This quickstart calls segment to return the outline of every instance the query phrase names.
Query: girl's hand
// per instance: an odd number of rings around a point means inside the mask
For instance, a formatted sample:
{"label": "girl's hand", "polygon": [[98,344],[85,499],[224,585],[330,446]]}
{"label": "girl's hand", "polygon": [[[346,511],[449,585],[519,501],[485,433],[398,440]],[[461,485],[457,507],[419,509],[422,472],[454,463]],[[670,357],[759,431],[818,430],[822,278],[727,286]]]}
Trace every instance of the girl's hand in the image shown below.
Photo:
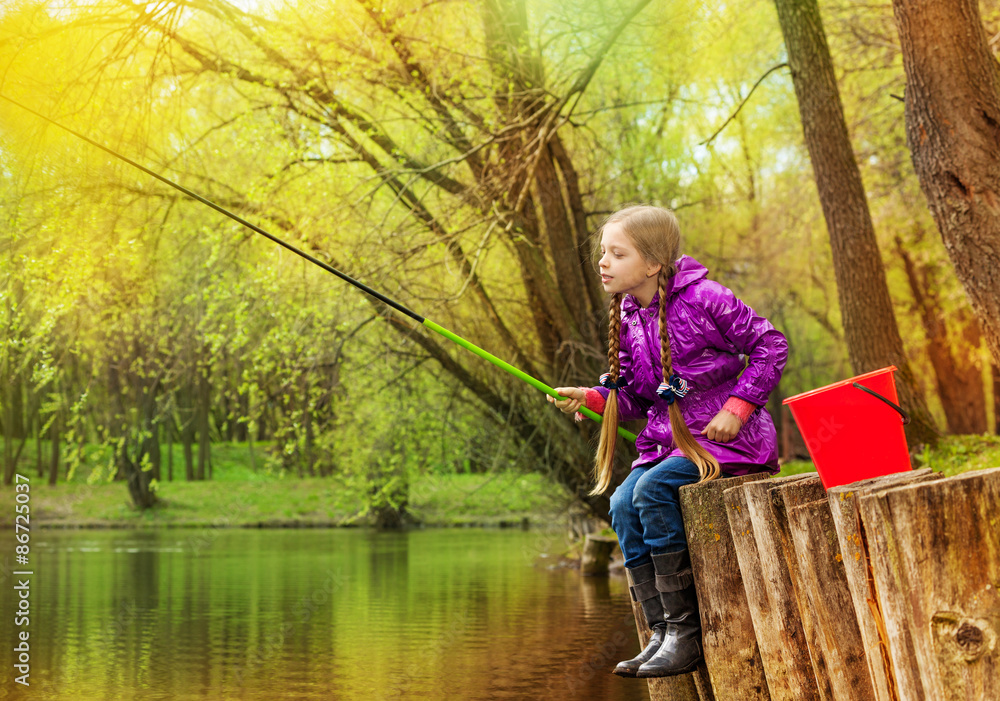
{"label": "girl's hand", "polygon": [[739,417],[729,411],[721,410],[716,415],[701,433],[710,440],[718,442],[727,442],[731,440],[736,436],[743,424]]}
{"label": "girl's hand", "polygon": [[555,404],[561,411],[568,414],[572,414],[578,411],[583,404],[586,396],[584,390],[578,387],[558,387],[554,389],[565,398],[558,400],[551,396],[547,396],[548,401]]}

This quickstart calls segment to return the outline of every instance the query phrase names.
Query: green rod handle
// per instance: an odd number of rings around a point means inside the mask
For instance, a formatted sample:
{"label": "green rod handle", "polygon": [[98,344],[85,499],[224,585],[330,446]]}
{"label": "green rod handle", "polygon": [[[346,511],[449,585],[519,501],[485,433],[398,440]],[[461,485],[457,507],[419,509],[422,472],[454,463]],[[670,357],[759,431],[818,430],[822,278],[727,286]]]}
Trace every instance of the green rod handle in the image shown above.
{"label": "green rod handle", "polygon": [[[477,346],[469,341],[428,319],[424,319],[422,323],[426,327],[447,338],[463,348],[477,355],[548,395],[558,399],[565,399],[556,390],[537,379]],[[603,420],[600,415],[585,407],[580,407],[579,412],[585,416],[599,423]],[[618,433],[625,439],[635,442],[636,438],[634,434],[619,426]]]}

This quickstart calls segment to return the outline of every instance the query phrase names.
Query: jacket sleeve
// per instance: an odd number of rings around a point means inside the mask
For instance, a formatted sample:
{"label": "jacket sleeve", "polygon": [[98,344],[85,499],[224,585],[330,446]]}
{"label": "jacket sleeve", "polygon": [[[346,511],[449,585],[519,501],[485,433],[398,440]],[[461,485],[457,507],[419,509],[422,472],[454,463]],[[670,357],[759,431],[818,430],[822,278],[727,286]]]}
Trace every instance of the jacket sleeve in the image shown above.
{"label": "jacket sleeve", "polygon": [[708,343],[722,350],[746,355],[749,363],[732,391],[732,395],[758,406],[765,405],[770,394],[778,384],[787,360],[788,348],[786,339],[767,319],[759,315],[741,300],[729,289],[718,283],[706,281],[705,285],[711,286],[703,296],[706,314],[713,323],[705,329]]}
{"label": "jacket sleeve", "polygon": [[[647,412],[653,403],[633,393],[629,385],[627,385],[618,391],[618,399],[619,421],[627,421],[647,418]],[[632,369],[631,353],[623,341],[619,353],[619,357],[621,376],[631,383],[634,379]],[[593,387],[606,399],[610,391],[602,386]]]}

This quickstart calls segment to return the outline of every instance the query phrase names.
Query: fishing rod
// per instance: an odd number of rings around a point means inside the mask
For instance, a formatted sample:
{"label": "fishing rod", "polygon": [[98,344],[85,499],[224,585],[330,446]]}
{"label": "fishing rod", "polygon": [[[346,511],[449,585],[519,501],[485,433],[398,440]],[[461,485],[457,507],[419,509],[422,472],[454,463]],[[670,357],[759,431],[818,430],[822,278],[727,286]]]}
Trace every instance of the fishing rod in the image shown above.
{"label": "fishing rod", "polygon": [[[216,203],[98,142],[1,93],[1,98],[136,168],[193,199],[211,208],[350,284],[406,316],[548,395],[557,399],[566,399],[551,387],[451,331],[420,315],[401,304],[304,251],[283,240]],[[597,422],[602,422],[602,416],[585,407],[580,407],[578,412]],[[623,437],[634,442],[637,438],[634,434],[619,426],[618,433]]]}

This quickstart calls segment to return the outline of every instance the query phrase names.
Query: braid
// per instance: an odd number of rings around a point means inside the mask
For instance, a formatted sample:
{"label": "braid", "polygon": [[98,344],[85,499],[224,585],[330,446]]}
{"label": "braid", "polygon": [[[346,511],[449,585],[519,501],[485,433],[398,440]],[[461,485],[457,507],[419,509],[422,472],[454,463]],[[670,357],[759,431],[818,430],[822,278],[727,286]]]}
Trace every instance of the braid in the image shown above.
{"label": "braid", "polygon": [[[614,459],[617,440],[618,412],[617,390],[611,389],[607,398],[603,415],[599,445],[595,457],[595,488],[589,493],[593,496],[604,493],[610,485],[614,466]],[[609,331],[608,356],[611,380],[617,380],[620,372],[620,362],[619,358],[621,323],[621,306],[623,294],[617,293],[612,295],[609,308]]]}
{"label": "braid", "polygon": [[620,372],[620,360],[619,356],[620,346],[621,314],[621,305],[623,297],[623,293],[616,293],[612,295],[609,310],[609,328],[608,361],[612,380],[617,380]]}
{"label": "braid", "polygon": [[668,338],[666,310],[667,304],[667,283],[672,275],[665,268],[661,268],[658,276],[659,296],[660,301],[659,308],[659,331],[661,339],[661,355],[662,381],[665,383],[672,373],[672,360],[670,346]]}
{"label": "braid", "polygon": [[[683,417],[678,400],[669,405],[669,417],[674,443],[688,458],[697,465],[702,481],[707,481],[718,477],[720,473],[719,463],[693,436]],[[667,301],[667,284],[674,273],[671,265],[671,270],[662,267],[658,276],[659,298],[659,330],[661,351],[662,381],[667,382],[673,372],[666,313]]]}

